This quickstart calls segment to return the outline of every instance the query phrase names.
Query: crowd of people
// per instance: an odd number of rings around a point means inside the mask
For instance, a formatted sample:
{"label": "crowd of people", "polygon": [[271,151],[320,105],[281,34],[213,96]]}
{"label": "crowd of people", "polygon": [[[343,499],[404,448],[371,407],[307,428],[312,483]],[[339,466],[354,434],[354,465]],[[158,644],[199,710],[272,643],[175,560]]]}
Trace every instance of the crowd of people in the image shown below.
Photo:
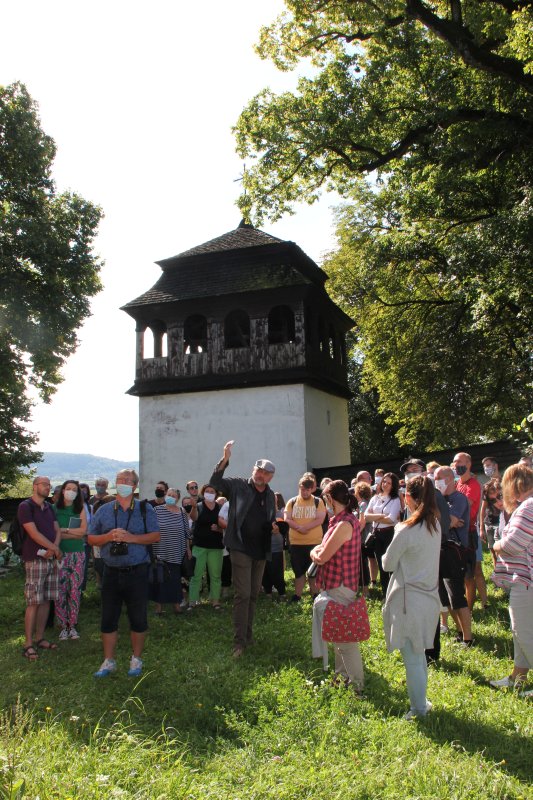
{"label": "crowd of people", "polygon": [[[313,473],[305,473],[298,482],[298,494],[286,501],[269,487],[276,470],[270,459],[257,459],[249,478],[225,476],[234,442],[228,442],[207,483],[189,480],[185,494],[159,480],[152,500],[137,500],[139,477],[134,469],[121,469],[116,478],[116,494],[109,494],[107,479],[96,480],[94,497],[87,484],[69,479],[55,489],[51,503],[49,478],[35,477],[31,497],[19,505],[18,520],[25,534],[21,551],[26,573],[25,658],[35,662],[41,649],[56,649],[58,645],[44,636],[52,600],[61,641],[79,638],[78,615],[90,558],[101,593],[101,632],[104,660],[94,676],[102,679],[117,670],[116,651],[119,621],[123,604],[128,614],[132,652],[128,674],[135,677],[142,674],[149,603],[154,602],[154,613],[196,613],[204,587],[213,610],[219,612],[225,599],[233,592],[233,656],[238,659],[252,643],[255,609],[260,592],[299,604],[307,583],[313,601],[312,653],[328,667],[328,643],[333,643],[336,680],[361,695],[364,687],[364,669],[359,643],[370,635],[365,597],[379,589],[382,595],[384,632],[388,650],[399,649],[405,666],[410,706],[405,718],[425,716],[432,707],[426,695],[428,664],[439,659],[441,635],[450,635],[449,616],[455,624],[458,647],[473,648],[472,611],[477,595],[483,608],[489,603],[481,564],[483,541],[493,556],[495,584],[508,592],[515,664],[509,676],[489,681],[493,687],[515,688],[528,698],[533,692],[523,690],[529,669],[533,668],[533,469],[529,455],[500,475],[495,458],[483,459],[484,485],[472,474],[472,461],[468,453],[457,453],[449,466],[410,458],[401,466],[400,475],[382,470],[359,472],[350,485],[324,477],[319,488]],[[286,552],[294,575],[294,593],[286,598]]]}

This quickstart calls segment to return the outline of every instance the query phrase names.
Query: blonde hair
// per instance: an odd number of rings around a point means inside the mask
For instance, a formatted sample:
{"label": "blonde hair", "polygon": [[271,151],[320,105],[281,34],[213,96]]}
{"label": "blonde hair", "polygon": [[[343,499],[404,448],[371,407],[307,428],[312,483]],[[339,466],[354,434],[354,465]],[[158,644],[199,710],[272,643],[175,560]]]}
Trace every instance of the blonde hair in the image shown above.
{"label": "blonde hair", "polygon": [[533,470],[525,465],[513,464],[505,471],[502,481],[503,499],[505,509],[509,514],[515,510],[518,497],[532,490],[533,490]]}

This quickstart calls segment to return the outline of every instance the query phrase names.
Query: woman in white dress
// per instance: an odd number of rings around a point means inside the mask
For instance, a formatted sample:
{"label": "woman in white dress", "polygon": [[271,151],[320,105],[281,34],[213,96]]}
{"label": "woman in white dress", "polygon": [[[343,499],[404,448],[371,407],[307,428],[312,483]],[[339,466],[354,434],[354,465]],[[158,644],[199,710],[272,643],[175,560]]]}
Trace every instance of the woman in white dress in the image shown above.
{"label": "woman in white dress", "polygon": [[384,630],[387,648],[391,652],[396,649],[400,649],[406,670],[407,685],[410,701],[410,709],[405,716],[406,720],[426,715],[433,705],[427,700],[427,665],[424,650],[432,647],[440,610],[438,584],[441,532],[433,484],[427,477],[417,476],[407,482],[405,498],[411,516],[404,522],[396,525],[394,537],[383,558],[383,568],[392,573],[383,610]]}

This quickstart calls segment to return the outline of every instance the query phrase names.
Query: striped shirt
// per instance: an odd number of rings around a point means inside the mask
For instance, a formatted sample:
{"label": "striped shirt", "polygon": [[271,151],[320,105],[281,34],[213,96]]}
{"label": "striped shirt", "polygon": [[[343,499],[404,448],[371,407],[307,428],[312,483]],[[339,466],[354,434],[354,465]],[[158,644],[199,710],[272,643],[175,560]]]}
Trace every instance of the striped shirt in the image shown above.
{"label": "striped shirt", "polygon": [[512,515],[503,533],[500,543],[501,549],[498,554],[500,560],[505,563],[507,574],[513,583],[520,583],[529,586],[533,585],[533,497],[528,497]]}
{"label": "striped shirt", "polygon": [[160,534],[160,541],[153,544],[154,555],[160,560],[176,564],[181,564],[186,550],[186,543],[188,538],[189,530],[188,518],[185,512],[180,510],[177,512],[169,511],[165,504],[155,506],[154,510],[158,519]]}

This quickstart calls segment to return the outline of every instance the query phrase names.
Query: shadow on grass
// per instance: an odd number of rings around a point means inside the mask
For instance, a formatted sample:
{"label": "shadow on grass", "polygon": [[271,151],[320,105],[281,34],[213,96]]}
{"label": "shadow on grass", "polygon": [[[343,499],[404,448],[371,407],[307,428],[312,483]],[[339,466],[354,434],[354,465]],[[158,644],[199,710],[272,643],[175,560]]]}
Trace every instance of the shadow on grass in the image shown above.
{"label": "shadow on grass", "polygon": [[[470,721],[445,709],[440,709],[436,706],[430,715],[424,720],[417,723],[423,726],[425,734],[434,741],[443,744],[451,744],[456,748],[472,754],[476,753],[498,765],[498,768],[524,782],[530,782],[533,775],[531,764],[531,737],[511,729],[500,726],[485,725],[478,720]],[[453,729],[453,738],[446,732]]]}
{"label": "shadow on grass", "polygon": [[[156,738],[170,730],[174,748],[184,752],[186,761],[199,767],[229,744],[242,745],[239,730],[228,721],[232,714],[253,725],[258,719],[264,697],[254,698],[254,691],[270,677],[289,665],[302,673],[302,680],[321,674],[310,654],[311,601],[307,599],[300,604],[274,603],[260,597],[254,631],[257,641],[240,660],[232,659],[231,603],[220,613],[205,605],[191,613],[176,616],[168,611],[161,619],[150,614],[150,629],[145,654],[145,674],[140,682],[126,676],[130,652],[127,620],[122,615],[116,674],[98,682],[92,674],[102,660],[99,629],[100,596],[95,586],[90,586],[81,606],[80,641],[62,643],[59,652],[43,653],[37,664],[29,664],[20,656],[24,605],[22,579],[8,579],[11,595],[8,618],[0,622],[4,645],[0,654],[0,668],[4,677],[0,689],[0,701],[5,706],[15,704],[18,695],[39,721],[51,715],[60,720],[75,746],[89,741],[93,728],[110,729],[117,720],[127,720],[141,735]],[[530,744],[524,735],[498,723],[493,726],[470,720],[438,707],[438,701],[429,719],[416,723],[427,737],[441,744],[452,744],[498,763],[507,762],[501,768],[523,781],[531,777],[527,752]],[[370,603],[374,631],[371,641],[362,646],[366,677],[366,706],[378,717],[401,717],[408,708],[407,691],[397,663],[385,654],[377,618],[380,604]],[[445,654],[439,669],[453,675],[463,675],[483,685],[488,678],[474,666],[474,660],[453,662]],[[491,654],[510,646],[503,633],[495,638],[482,635],[482,649]],[[395,677],[391,681],[386,668],[394,669]]]}

